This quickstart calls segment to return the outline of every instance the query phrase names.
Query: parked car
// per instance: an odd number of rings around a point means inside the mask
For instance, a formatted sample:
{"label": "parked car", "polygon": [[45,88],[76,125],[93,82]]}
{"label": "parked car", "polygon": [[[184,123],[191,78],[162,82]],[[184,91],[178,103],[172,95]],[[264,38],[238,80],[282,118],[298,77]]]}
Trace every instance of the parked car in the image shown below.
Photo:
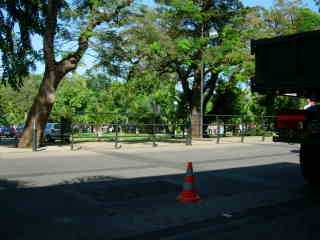
{"label": "parked car", "polygon": [[63,131],[62,126],[60,123],[47,123],[47,124],[44,130],[44,138],[46,142],[54,142],[58,140],[68,143],[69,141],[70,133],[67,131]]}
{"label": "parked car", "polygon": [[18,125],[16,129],[16,137],[19,138],[21,137],[24,129],[24,125]]}
{"label": "parked car", "polygon": [[0,126],[0,136],[4,136],[4,129],[5,127],[4,126]]}
{"label": "parked car", "polygon": [[61,135],[61,124],[57,123],[47,123],[45,128],[44,131],[44,137],[46,142],[53,142],[59,139],[60,139]]}
{"label": "parked car", "polygon": [[16,128],[14,127],[4,127],[2,131],[4,136],[7,137],[15,137],[16,135]]}

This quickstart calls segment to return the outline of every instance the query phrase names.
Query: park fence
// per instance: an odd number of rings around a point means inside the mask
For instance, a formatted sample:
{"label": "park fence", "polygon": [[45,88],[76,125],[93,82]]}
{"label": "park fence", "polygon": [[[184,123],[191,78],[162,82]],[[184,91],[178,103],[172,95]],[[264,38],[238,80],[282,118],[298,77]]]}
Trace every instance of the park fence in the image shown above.
{"label": "park fence", "polygon": [[70,143],[71,149],[75,149],[74,145],[89,142],[112,142],[116,149],[121,147],[121,143],[151,143],[155,148],[160,142],[175,143],[181,143],[187,145],[192,145],[193,140],[201,140],[205,139],[212,140],[218,143],[229,138],[237,138],[240,142],[244,142],[246,137],[251,136],[260,136],[262,142],[267,137],[273,136],[274,130],[274,116],[262,116],[258,119],[252,120],[246,116],[234,115],[205,115],[203,119],[203,138],[192,136],[192,131],[191,118],[195,116],[188,117],[178,123],[174,122],[156,121],[145,123],[130,122],[128,119],[122,120],[107,121],[98,123],[78,121],[73,121],[70,136]]}
{"label": "park fence", "polygon": [[[54,144],[63,145],[69,144],[71,150],[75,150],[80,144],[91,142],[109,142],[117,149],[121,147],[121,143],[149,143],[156,148],[161,142],[172,143],[179,143],[187,145],[192,145],[193,140],[210,140],[219,144],[222,140],[233,139],[238,139],[239,142],[245,142],[245,138],[249,136],[260,136],[263,142],[267,136],[272,136],[274,132],[274,116],[262,116],[253,120],[245,115],[204,115],[202,129],[203,139],[198,136],[192,136],[192,128],[195,127],[201,128],[201,126],[192,126],[191,119],[198,116],[190,116],[175,122],[166,121],[161,116],[157,116],[152,120],[148,122],[139,122],[134,119],[130,119],[130,117],[117,114],[107,113],[102,114],[100,113],[98,117],[99,121],[93,121],[87,120],[80,115],[75,115],[69,123],[70,127],[65,127],[61,129],[60,136],[55,138]],[[36,140],[37,134],[33,134],[33,150],[36,152],[40,145],[53,144],[53,142]],[[0,140],[3,141],[3,135]],[[66,125],[65,121],[62,126]]]}
{"label": "park fence", "polygon": [[274,116],[262,116],[253,120],[244,115],[205,115],[203,123],[203,138],[216,138],[218,144],[221,138],[235,137],[239,137],[241,140],[243,143],[246,136],[261,136],[263,142],[266,136],[272,136],[274,132]]}
{"label": "park fence", "polygon": [[188,141],[188,127],[184,124],[175,124],[153,123],[132,123],[113,122],[109,123],[102,123],[98,124],[94,123],[72,123],[71,145],[78,144],[84,142],[114,142],[115,148],[119,148],[121,142],[134,143],[138,143],[151,142],[153,146],[157,146],[157,142],[170,142],[183,143]]}

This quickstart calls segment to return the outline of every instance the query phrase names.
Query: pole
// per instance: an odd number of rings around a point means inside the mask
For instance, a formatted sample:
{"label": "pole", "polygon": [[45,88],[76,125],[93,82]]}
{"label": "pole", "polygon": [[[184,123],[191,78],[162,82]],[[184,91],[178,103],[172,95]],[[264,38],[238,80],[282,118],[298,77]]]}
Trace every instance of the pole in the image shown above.
{"label": "pole", "polygon": [[220,142],[220,121],[218,116],[216,116],[217,128],[217,138],[216,143],[219,144]]}
{"label": "pole", "polygon": [[262,140],[264,143],[265,139],[265,129],[264,128],[265,124],[264,117],[262,114],[261,118],[261,122],[262,136]]}
{"label": "pole", "polygon": [[71,121],[71,130],[70,128],[71,132],[71,142],[70,147],[72,152],[74,149],[74,145],[73,130],[73,124]]}
{"label": "pole", "polygon": [[152,128],[153,135],[152,133],[153,137],[152,135],[153,142],[152,145],[154,146],[152,147],[157,147],[156,139],[155,130],[155,121],[153,121]]}
{"label": "pole", "polygon": [[241,143],[244,143],[244,138],[245,130],[245,126],[244,121],[242,116],[241,118]]}
{"label": "pole", "polygon": [[203,138],[203,112],[204,108],[203,103],[203,64],[201,64],[201,69],[200,73],[201,77],[201,87],[200,104],[200,138]]}
{"label": "pole", "polygon": [[117,149],[121,148],[121,144],[119,147],[118,142],[118,129],[119,123],[118,125],[118,121],[117,119],[115,126],[116,124],[115,131],[115,135],[116,133],[115,140],[115,149]]}
{"label": "pole", "polygon": [[[203,112],[204,108],[203,103],[203,98],[204,82],[203,84],[204,72],[203,70],[204,66],[202,60],[203,59],[201,59],[200,72],[200,105],[200,138],[203,138]],[[203,38],[204,32],[204,27],[202,23],[201,32],[201,38]],[[202,55],[201,53],[201,57],[202,58],[203,53]],[[201,52],[202,54],[202,50],[201,48]]]}
{"label": "pole", "polygon": [[187,119],[186,128],[186,144],[187,146],[191,146],[192,144],[192,134],[191,123],[191,119]]}
{"label": "pole", "polygon": [[188,134],[189,136],[188,131],[189,133],[188,127],[188,123],[186,123],[183,130],[183,137],[185,137],[185,143],[187,147],[189,144],[189,138]]}
{"label": "pole", "polygon": [[152,122],[152,145],[153,147],[157,147],[156,138],[156,128],[155,130],[156,118],[157,116],[159,111],[158,108],[157,104],[155,100],[156,99],[153,99],[152,104],[153,111]]}
{"label": "pole", "polygon": [[33,119],[32,128],[32,149],[35,153],[37,150],[37,134],[36,125],[36,121],[37,120]]}

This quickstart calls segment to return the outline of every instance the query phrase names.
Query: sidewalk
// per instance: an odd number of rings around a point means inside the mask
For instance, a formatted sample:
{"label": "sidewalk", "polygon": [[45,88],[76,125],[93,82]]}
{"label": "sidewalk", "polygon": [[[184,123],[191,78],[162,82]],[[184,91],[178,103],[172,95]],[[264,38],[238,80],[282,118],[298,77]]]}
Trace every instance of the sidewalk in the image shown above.
{"label": "sidewalk", "polygon": [[[148,149],[167,148],[165,149],[173,148],[171,149],[190,147],[194,146],[199,147],[212,147],[217,144],[215,139],[204,138],[202,139],[192,139],[192,146],[186,146],[184,140],[178,143],[162,142],[157,142],[157,146],[153,148],[152,142],[138,143],[119,142],[119,146],[122,148],[115,149],[114,142],[90,142],[74,143],[74,151],[83,150],[101,149],[110,150],[140,149],[144,150]],[[5,156],[2,154],[11,153],[31,153],[33,149],[21,149],[14,147],[10,146],[0,145],[0,158]],[[50,146],[51,145],[37,149],[39,153],[40,152],[62,152],[71,151],[70,145],[66,145],[60,146],[56,145]],[[244,138],[244,143],[272,143],[272,137],[266,137],[264,142],[262,141],[262,137],[251,136]],[[241,143],[241,137],[226,137],[220,139],[220,144],[234,144]]]}
{"label": "sidewalk", "polygon": [[[138,143],[133,143],[121,142],[117,145],[122,146],[118,149],[115,149],[115,146],[113,142],[88,142],[78,143],[74,145],[76,149],[82,150],[81,149],[90,151],[90,149],[94,151],[98,149],[102,149],[106,151],[112,150],[119,151],[154,151],[166,149],[166,150],[171,149],[179,149],[196,147],[200,148],[203,147],[207,148],[208,147],[214,147],[219,145],[230,144],[241,144],[241,137],[226,137],[220,139],[220,143],[218,145],[216,139],[203,138],[203,139],[192,139],[192,145],[187,146],[183,140],[179,143],[157,142],[157,146],[153,148],[152,142]],[[254,137],[248,137],[244,138],[244,143],[252,144],[257,143],[272,143],[272,137],[266,137],[264,142],[261,137],[257,137],[253,136]]]}

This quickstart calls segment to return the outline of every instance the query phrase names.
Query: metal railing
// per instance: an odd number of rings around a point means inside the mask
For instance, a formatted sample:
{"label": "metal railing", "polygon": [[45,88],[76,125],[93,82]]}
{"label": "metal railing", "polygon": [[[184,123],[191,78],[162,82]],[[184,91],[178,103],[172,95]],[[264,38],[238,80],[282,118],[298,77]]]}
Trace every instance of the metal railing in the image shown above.
{"label": "metal railing", "polygon": [[151,142],[153,147],[157,147],[159,142],[163,141],[172,142],[177,142],[184,143],[189,146],[191,142],[189,133],[190,131],[185,124],[177,124],[173,125],[152,123],[140,124],[135,124],[112,122],[114,123],[95,124],[91,123],[87,124],[80,124],[75,123],[72,125],[71,144],[71,149],[73,149],[74,144],[84,142],[89,142],[93,141],[102,142],[102,141],[109,142],[114,142],[114,146],[116,149],[121,148],[121,142],[126,142],[131,143],[136,142]]}
{"label": "metal railing", "polygon": [[[73,123],[72,130],[71,147],[76,143],[92,141],[99,141],[114,142],[114,148],[119,149],[122,142],[151,142],[153,147],[158,146],[158,143],[163,141],[172,142],[179,142],[188,145],[192,145],[192,127],[190,121],[191,117],[184,120],[182,124],[168,123],[134,123],[117,121],[102,123]],[[239,137],[239,141],[243,143],[247,136],[261,136],[261,141],[265,141],[265,136],[271,136],[273,132],[273,122],[274,118],[271,116],[263,116],[257,121],[249,120],[247,116],[233,115],[206,115],[203,127],[204,138],[210,139],[216,139],[216,144],[220,143],[222,138],[235,137]]]}
{"label": "metal railing", "polygon": [[[99,123],[91,121],[79,120],[79,115],[72,116],[70,131],[61,133],[61,139],[56,139],[58,144],[62,144],[63,140],[67,140],[71,150],[76,150],[75,145],[87,142],[109,142],[113,143],[115,149],[121,148],[123,143],[128,143],[147,142],[151,143],[153,147],[157,147],[160,142],[169,142],[182,143],[188,146],[192,145],[193,140],[192,131],[191,120],[195,115],[187,117],[176,122],[167,122],[155,115],[154,119],[147,123],[143,123],[131,120],[130,117],[111,113],[99,113]],[[245,115],[205,115],[203,125],[203,138],[215,140],[214,142],[218,144],[224,139],[231,137],[238,137],[240,142],[244,143],[247,136],[261,136],[261,141],[265,141],[265,137],[273,135],[273,128],[274,116],[262,116],[253,120]],[[32,122],[32,147],[33,151],[37,151],[40,142],[37,135],[36,122]],[[105,120],[100,116],[105,116]]]}
{"label": "metal railing", "polygon": [[204,128],[204,133],[203,137],[211,138],[214,137],[218,140],[215,141],[219,144],[222,137],[239,137],[242,144],[247,136],[261,136],[264,142],[267,135],[272,135],[274,127],[274,116],[261,116],[258,120],[254,120],[248,119],[248,117],[244,115],[206,115],[205,119]]}

